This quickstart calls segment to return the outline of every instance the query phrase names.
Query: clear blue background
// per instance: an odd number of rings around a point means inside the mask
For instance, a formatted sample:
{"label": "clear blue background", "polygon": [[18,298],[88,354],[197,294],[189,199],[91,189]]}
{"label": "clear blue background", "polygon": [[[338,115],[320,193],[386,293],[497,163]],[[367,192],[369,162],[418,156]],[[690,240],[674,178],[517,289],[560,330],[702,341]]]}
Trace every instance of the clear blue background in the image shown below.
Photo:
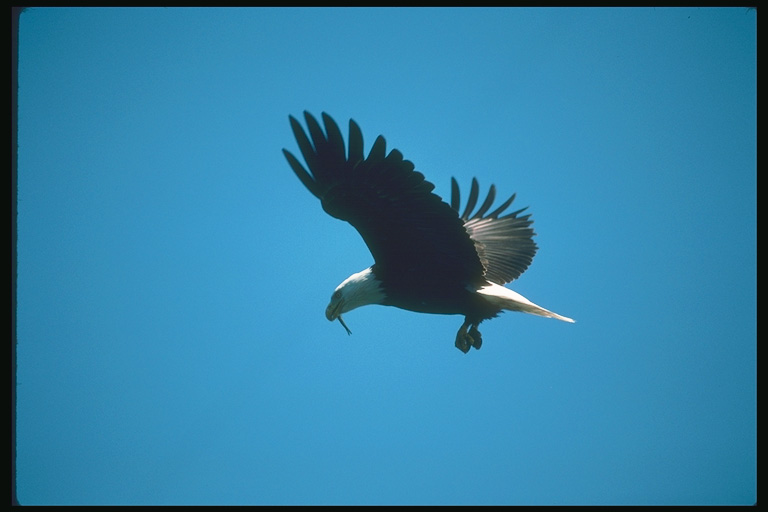
{"label": "clear blue background", "polygon": [[[30,9],[21,14],[19,47],[17,493],[24,504],[752,504],[756,499],[756,11],[745,9],[291,9]],[[346,315],[353,336],[324,318],[324,309],[336,284],[373,262],[355,229],[328,216],[291,171],[280,150],[298,151],[286,116],[329,112],[346,132],[350,116],[361,125],[367,148],[380,133],[448,196],[453,175],[467,192],[472,175],[531,209],[540,249],[530,269],[511,287],[545,307],[578,320],[574,325],[511,312],[482,325],[484,348],[464,355],[452,345],[462,319],[370,306]]]}

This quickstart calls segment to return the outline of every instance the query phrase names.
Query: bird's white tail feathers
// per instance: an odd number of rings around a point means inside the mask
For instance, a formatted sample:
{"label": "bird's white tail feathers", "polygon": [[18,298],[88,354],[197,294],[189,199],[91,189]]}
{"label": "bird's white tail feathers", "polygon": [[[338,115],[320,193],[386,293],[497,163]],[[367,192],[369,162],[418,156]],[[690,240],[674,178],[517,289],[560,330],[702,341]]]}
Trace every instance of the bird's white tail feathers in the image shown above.
{"label": "bird's white tail feathers", "polygon": [[554,313],[535,304],[516,292],[503,286],[495,284],[490,284],[477,290],[477,292],[483,296],[491,303],[505,310],[518,311],[545,317],[552,318],[567,322],[574,323],[573,319]]}

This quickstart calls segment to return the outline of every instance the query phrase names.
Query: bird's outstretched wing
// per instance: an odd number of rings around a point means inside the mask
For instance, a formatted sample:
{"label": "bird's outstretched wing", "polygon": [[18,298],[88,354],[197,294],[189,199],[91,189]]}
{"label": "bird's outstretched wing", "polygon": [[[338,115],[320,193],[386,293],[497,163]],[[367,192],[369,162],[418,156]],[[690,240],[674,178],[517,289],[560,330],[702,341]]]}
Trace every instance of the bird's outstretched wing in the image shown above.
{"label": "bird's outstretched wing", "polygon": [[364,156],[362,134],[357,124],[350,119],[348,152],[338,126],[329,115],[322,113],[325,133],[313,116],[305,111],[304,116],[308,128],[309,138],[296,118],[289,117],[292,129],[309,171],[287,150],[283,151],[292,169],[307,188],[320,199],[323,209],[332,216],[348,222],[358,230],[373,256],[379,270],[392,273],[390,279],[438,280],[447,277],[469,283],[479,283],[483,278],[484,269],[472,240],[457,212],[432,191],[435,187],[397,150],[392,150],[387,156],[385,139],[381,136],[376,139],[368,156]]}
{"label": "bird's outstretched wing", "polygon": [[[526,208],[500,216],[514,201],[515,194],[492,212],[486,215],[493,203],[496,195],[495,185],[491,185],[488,195],[478,210],[473,214],[479,195],[479,186],[477,180],[473,178],[466,207],[461,216],[468,234],[473,241],[478,255],[485,269],[485,278],[491,282],[502,285],[516,279],[528,268],[537,250],[537,246],[533,239],[535,233],[531,226],[533,222],[530,218],[530,214],[519,216]],[[451,207],[459,213],[461,205],[458,183],[452,177],[451,184]]]}

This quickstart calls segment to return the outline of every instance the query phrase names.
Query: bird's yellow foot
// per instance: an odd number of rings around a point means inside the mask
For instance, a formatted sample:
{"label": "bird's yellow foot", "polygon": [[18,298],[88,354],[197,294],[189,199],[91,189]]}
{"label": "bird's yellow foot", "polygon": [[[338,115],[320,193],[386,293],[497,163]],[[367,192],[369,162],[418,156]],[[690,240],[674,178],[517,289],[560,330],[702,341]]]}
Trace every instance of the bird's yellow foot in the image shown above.
{"label": "bird's yellow foot", "polygon": [[459,330],[456,337],[455,346],[460,350],[465,353],[469,352],[470,347],[474,347],[475,349],[479,349],[482,343],[482,338],[480,333],[477,329],[477,325],[472,325],[468,333],[467,330],[468,325],[464,324]]}
{"label": "bird's yellow foot", "polygon": [[470,342],[471,338],[469,336],[467,332],[467,326],[465,323],[459,330],[456,337],[455,346],[464,353],[468,352],[472,343]]}
{"label": "bird's yellow foot", "polygon": [[478,330],[476,325],[472,325],[469,331],[468,335],[471,341],[471,345],[476,349],[480,349],[482,342],[482,338],[481,334]]}

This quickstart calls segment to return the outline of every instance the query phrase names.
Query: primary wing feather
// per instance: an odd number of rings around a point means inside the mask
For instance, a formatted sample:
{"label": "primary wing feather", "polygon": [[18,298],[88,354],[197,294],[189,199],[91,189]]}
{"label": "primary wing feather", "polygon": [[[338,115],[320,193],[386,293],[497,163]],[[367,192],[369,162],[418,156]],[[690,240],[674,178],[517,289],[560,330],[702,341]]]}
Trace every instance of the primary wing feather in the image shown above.
{"label": "primary wing feather", "polygon": [[[491,206],[496,195],[495,187],[491,185],[488,196],[476,213],[471,215],[478,198],[479,188],[477,180],[473,178],[467,206],[461,217],[464,222],[464,227],[475,245],[477,253],[485,269],[484,276],[488,281],[501,285],[516,279],[528,268],[537,250],[533,237],[535,233],[531,226],[533,222],[530,218],[530,214],[520,216],[526,207],[503,216],[499,216],[511,205],[515,198],[514,194],[498,208],[484,217],[485,213]],[[460,208],[459,188],[456,180],[452,178],[452,192],[451,205],[458,212]]]}
{"label": "primary wing feather", "polygon": [[311,141],[306,135],[299,122],[290,116],[290,124],[309,171],[287,150],[283,150],[289,164],[302,182],[321,202],[323,209],[332,216],[348,222],[358,230],[370,250],[379,269],[399,273],[394,278],[404,279],[404,275],[423,280],[450,279],[478,283],[483,279],[484,268],[473,241],[457,211],[432,192],[434,185],[425,179],[399,151],[393,150],[386,156],[386,141],[380,136],[376,139],[367,158],[363,158],[362,134],[356,123],[350,119],[349,151],[345,152],[343,139],[337,125],[331,117],[323,112],[325,134],[313,116],[305,111],[304,115]]}

